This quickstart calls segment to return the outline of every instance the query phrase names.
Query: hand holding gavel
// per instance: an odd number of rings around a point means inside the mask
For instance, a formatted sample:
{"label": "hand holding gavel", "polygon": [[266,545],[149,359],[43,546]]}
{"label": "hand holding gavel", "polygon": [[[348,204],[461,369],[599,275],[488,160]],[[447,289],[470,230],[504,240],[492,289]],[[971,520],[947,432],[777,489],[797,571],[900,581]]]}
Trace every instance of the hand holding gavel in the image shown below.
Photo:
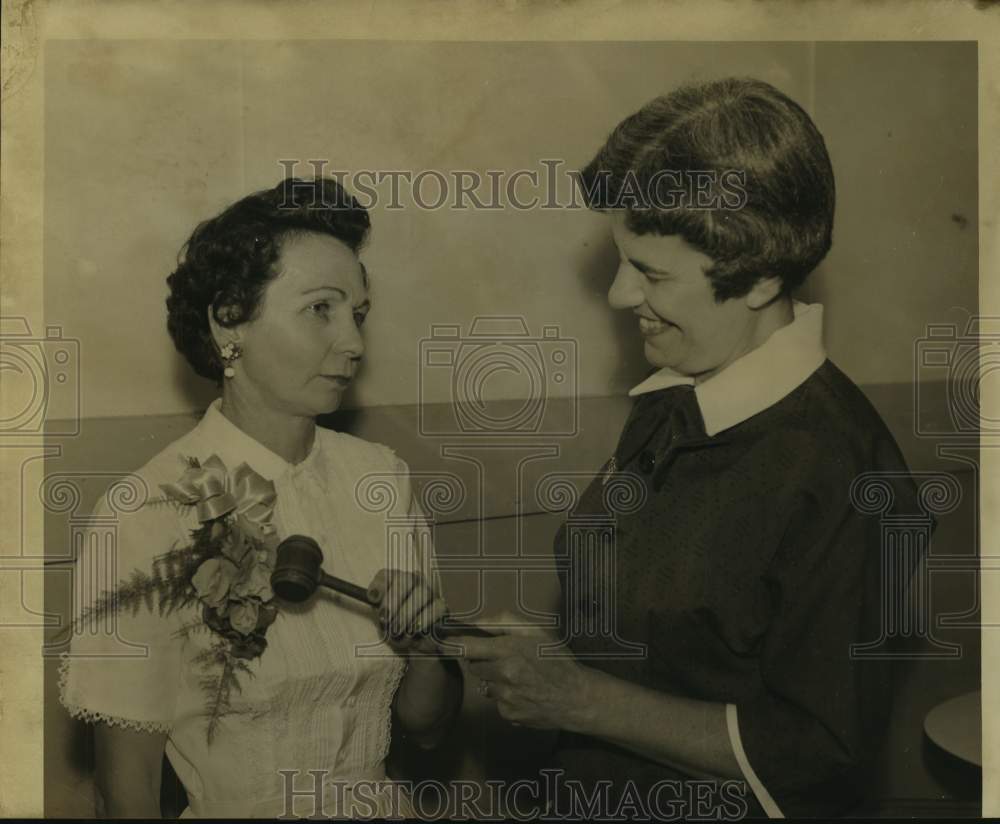
{"label": "hand holding gavel", "polygon": [[[328,574],[322,570],[323,553],[316,541],[306,535],[291,535],[278,545],[275,567],[271,577],[271,585],[276,595],[286,601],[299,602],[307,600],[321,586],[329,588],[349,597],[378,609],[384,614],[383,608],[387,594],[384,587],[380,589],[374,585],[368,589]],[[446,634],[488,636],[492,634],[478,626],[449,620],[446,613],[424,631],[422,635],[440,636]]]}

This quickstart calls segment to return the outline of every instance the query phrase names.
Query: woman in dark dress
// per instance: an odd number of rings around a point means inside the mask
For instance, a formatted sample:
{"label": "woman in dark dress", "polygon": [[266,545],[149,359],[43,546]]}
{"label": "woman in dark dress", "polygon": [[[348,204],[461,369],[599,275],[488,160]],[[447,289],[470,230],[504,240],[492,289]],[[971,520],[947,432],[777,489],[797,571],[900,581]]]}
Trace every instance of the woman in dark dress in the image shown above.
{"label": "woman in dark dress", "polygon": [[[860,390],[826,356],[822,341],[822,307],[793,301],[792,293],[823,259],[831,245],[835,195],[832,167],[821,135],[801,107],[765,82],[730,79],[680,89],[655,100],[619,124],[579,180],[591,208],[607,213],[621,260],[608,296],[613,308],[633,311],[647,360],[657,370],[629,393],[637,399],[614,455],[586,492],[557,537],[556,549],[577,564],[562,576],[565,655],[540,655],[536,637],[460,638],[481,691],[496,700],[500,715],[517,724],[559,731],[555,756],[562,788],[576,786],[577,796],[554,793],[549,811],[636,814],[722,817],[843,814],[859,803],[885,728],[891,697],[889,662],[852,655],[852,648],[881,636],[880,530],[877,519],[852,506],[851,485],[862,473],[892,472],[899,507],[914,505],[913,486],[893,437]],[[573,551],[581,515],[614,515],[616,526],[612,577],[580,566],[587,553]],[[610,480],[634,483],[636,505],[617,513],[604,493]],[[602,623],[614,633],[584,631]]]}

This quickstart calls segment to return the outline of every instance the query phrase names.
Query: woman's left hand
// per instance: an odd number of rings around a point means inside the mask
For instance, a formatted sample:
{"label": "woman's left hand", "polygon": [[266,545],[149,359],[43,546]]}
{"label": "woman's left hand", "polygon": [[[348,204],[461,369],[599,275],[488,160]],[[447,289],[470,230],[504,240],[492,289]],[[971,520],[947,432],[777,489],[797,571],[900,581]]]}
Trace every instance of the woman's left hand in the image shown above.
{"label": "woman's left hand", "polygon": [[376,574],[368,588],[369,594],[379,599],[378,619],[387,635],[387,642],[400,653],[413,651],[431,653],[436,651],[436,643],[427,633],[431,626],[447,614],[447,607],[443,599],[436,596],[428,580],[421,575],[397,569],[382,569]]}
{"label": "woman's left hand", "polygon": [[594,705],[591,695],[596,671],[580,664],[567,648],[543,658],[540,654],[540,647],[552,638],[539,632],[509,631],[491,638],[456,636],[448,637],[448,645],[462,645],[463,656],[468,662],[468,672],[482,687],[485,682],[485,696],[495,700],[499,714],[512,723],[540,729],[584,730]]}

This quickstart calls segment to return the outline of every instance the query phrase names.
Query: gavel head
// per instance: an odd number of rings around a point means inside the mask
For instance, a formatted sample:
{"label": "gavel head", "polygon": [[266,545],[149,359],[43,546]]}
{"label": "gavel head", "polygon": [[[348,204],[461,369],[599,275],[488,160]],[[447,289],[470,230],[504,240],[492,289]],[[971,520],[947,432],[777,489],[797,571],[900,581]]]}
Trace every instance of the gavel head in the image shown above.
{"label": "gavel head", "polygon": [[270,579],[271,586],[276,595],[285,601],[294,602],[304,601],[314,594],[320,583],[322,576],[323,554],[318,544],[311,537],[300,535],[293,535],[284,539],[277,547],[275,566]]}

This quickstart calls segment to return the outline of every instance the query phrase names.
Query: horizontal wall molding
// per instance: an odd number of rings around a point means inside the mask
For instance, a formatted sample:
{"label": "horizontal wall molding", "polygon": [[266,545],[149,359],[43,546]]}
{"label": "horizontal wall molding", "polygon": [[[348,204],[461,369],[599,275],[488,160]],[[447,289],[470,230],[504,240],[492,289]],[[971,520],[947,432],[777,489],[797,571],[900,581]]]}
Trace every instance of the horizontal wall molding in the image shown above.
{"label": "horizontal wall molding", "polygon": [[[322,425],[392,447],[418,476],[444,472],[457,476],[471,490],[482,478],[488,486],[483,504],[468,502],[442,520],[457,521],[543,511],[532,501],[516,501],[515,474],[519,465],[523,488],[530,488],[541,476],[553,472],[582,473],[599,471],[612,452],[633,400],[624,395],[538,401],[504,401],[491,404],[480,415],[459,417],[453,404],[395,405],[342,410],[320,419]],[[892,431],[912,470],[971,471],[971,464],[939,455],[940,447],[961,444],[965,454],[975,454],[978,434],[962,430],[970,410],[953,408],[954,387],[944,380],[913,384],[872,384],[861,387]],[[61,446],[63,456],[54,462],[82,470],[129,472],[137,468],[196,424],[202,412],[174,415],[83,419],[77,436],[47,438],[48,443]],[[64,422],[49,422],[52,432],[68,431]],[[505,422],[513,423],[513,433],[493,431]],[[971,396],[964,391],[958,400]]]}

